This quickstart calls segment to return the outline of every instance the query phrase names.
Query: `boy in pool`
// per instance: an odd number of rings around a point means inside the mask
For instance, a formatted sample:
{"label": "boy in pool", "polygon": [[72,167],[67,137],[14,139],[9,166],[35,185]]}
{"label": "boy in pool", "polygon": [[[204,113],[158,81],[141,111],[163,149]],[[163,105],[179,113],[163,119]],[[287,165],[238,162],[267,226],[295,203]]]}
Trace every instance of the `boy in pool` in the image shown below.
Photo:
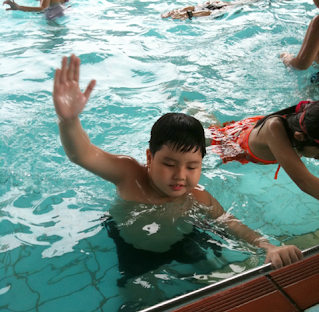
{"label": "boy in pool", "polygon": [[47,19],[54,19],[63,16],[63,14],[64,8],[60,5],[69,2],[69,0],[40,0],[40,5],[39,7],[35,7],[23,6],[19,5],[13,0],[7,0],[3,2],[3,6],[5,3],[11,7],[6,9],[7,11],[12,10],[17,10],[27,12],[39,12],[43,11],[44,12]]}
{"label": "boy in pool", "polygon": [[[143,204],[159,205],[168,204],[174,213],[176,208],[176,215],[191,209],[192,202],[190,198],[208,207],[210,216],[214,219],[218,219],[238,238],[244,240],[267,251],[266,263],[271,262],[274,268],[279,268],[299,260],[303,257],[301,252],[296,246],[284,246],[278,247],[271,244],[263,237],[226,213],[216,199],[198,185],[201,173],[202,159],[205,154],[205,140],[204,131],[199,121],[192,117],[182,114],[173,113],[164,115],[154,124],[151,132],[150,147],[146,152],[147,161],[146,165],[139,164],[136,160],[128,156],[110,154],[93,145],[80,123],[79,116],[87,102],[96,82],[92,80],[83,94],[79,87],[79,79],[80,59],[72,54],[69,67],[65,56],[62,61],[62,68],[55,71],[53,98],[56,112],[59,118],[60,137],[65,151],[70,160],[91,172],[116,185],[119,196],[126,201],[130,201]],[[168,243],[162,242],[160,252],[168,251],[172,245],[183,238],[163,233],[164,240]],[[144,245],[135,231],[130,233],[135,233],[123,238],[144,249],[154,250],[153,244]],[[128,214],[130,206],[125,210]]]}
{"label": "boy in pool", "polygon": [[[315,16],[312,20],[309,25],[303,42],[300,50],[297,56],[294,55],[287,52],[282,53],[280,56],[285,65],[289,66],[289,65],[297,69],[302,70],[308,69],[314,61],[319,64],[319,38],[318,34],[319,30],[319,16]],[[314,4],[319,8],[319,0],[314,0]]]}

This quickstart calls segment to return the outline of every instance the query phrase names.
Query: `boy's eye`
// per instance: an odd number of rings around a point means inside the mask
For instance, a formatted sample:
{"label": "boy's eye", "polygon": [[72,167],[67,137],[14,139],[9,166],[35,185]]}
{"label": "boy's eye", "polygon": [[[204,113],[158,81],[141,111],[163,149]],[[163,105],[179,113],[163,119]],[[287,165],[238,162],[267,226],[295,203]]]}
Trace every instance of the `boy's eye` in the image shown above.
{"label": "boy's eye", "polygon": [[173,167],[175,165],[164,163],[163,164],[168,167]]}
{"label": "boy's eye", "polygon": [[192,167],[188,167],[189,170],[195,170],[197,168]]}

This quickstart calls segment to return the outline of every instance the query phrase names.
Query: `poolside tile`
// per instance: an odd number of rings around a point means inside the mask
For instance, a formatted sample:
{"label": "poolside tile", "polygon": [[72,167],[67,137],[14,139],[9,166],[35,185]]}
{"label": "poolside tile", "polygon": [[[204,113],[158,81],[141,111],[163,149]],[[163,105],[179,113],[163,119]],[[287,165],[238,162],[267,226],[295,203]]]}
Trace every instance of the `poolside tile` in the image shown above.
{"label": "poolside tile", "polygon": [[271,312],[295,312],[298,310],[278,291],[269,294],[252,301],[246,303],[240,306],[233,309],[226,311],[229,312]]}
{"label": "poolside tile", "polygon": [[258,312],[293,312],[297,311],[296,309],[275,287],[266,277],[262,276],[253,280],[215,294],[176,310],[173,312],[189,312],[193,311],[200,312]]}
{"label": "poolside tile", "polygon": [[307,278],[299,282],[284,288],[284,291],[303,309],[305,309],[319,303],[319,274],[315,275]]}
{"label": "poolside tile", "polygon": [[295,263],[280,270],[270,273],[270,275],[273,279],[297,304],[300,308],[305,309],[319,303],[319,255],[317,255],[296,263]]}

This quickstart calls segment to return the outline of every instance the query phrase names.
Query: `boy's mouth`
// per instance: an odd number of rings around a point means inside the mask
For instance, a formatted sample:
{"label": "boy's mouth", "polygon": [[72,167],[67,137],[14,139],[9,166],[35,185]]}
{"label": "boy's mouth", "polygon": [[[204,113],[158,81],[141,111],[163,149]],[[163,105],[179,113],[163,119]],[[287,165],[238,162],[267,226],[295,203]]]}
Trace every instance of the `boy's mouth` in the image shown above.
{"label": "boy's mouth", "polygon": [[178,191],[182,189],[184,186],[185,185],[177,184],[173,184],[175,185],[170,185],[171,187],[174,191]]}

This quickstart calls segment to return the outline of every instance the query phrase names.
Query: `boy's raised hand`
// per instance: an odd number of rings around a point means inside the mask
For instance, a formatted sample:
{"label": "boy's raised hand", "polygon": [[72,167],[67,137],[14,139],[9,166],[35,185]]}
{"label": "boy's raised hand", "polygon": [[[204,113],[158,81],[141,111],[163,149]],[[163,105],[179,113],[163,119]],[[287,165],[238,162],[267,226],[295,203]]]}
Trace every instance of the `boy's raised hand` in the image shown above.
{"label": "boy's raised hand", "polygon": [[79,87],[79,79],[80,59],[73,54],[72,53],[69,66],[67,66],[67,59],[65,56],[62,61],[62,68],[56,70],[54,82],[53,99],[55,107],[56,112],[58,116],[61,121],[70,121],[78,117],[78,116],[82,111],[97,81],[92,80],[87,87],[86,91],[82,93]]}

